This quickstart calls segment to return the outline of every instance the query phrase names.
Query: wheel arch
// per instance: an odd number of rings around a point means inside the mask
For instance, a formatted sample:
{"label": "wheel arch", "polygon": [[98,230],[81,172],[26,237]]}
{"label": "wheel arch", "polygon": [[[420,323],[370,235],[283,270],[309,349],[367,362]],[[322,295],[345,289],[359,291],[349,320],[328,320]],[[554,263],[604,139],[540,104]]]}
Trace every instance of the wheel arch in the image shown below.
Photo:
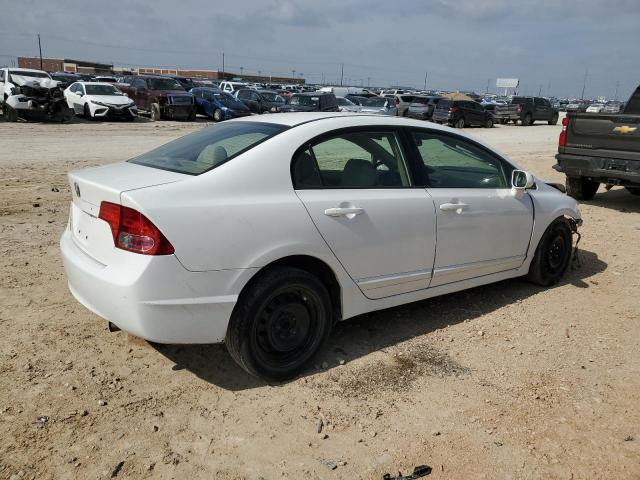
{"label": "wheel arch", "polygon": [[301,254],[296,255],[290,255],[274,260],[257,270],[247,283],[243,286],[238,298],[242,298],[243,294],[264,276],[267,272],[276,267],[288,267],[301,269],[317,277],[327,289],[331,300],[334,320],[336,322],[342,318],[342,291],[340,283],[336,274],[332,267],[322,260],[314,256]]}

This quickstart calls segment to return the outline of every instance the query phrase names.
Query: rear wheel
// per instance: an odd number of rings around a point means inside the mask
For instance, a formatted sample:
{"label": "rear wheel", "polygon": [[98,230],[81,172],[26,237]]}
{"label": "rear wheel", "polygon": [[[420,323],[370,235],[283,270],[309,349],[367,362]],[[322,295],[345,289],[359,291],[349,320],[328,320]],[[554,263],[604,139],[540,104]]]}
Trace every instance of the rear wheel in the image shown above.
{"label": "rear wheel", "polygon": [[564,218],[558,218],[547,228],[540,241],[531,264],[527,275],[527,279],[537,284],[544,286],[549,286],[558,283],[566,271],[570,261],[572,252],[572,235],[570,226],[568,220]]}
{"label": "rear wheel", "polygon": [[160,107],[158,103],[152,103],[150,107],[150,119],[153,121],[157,121],[161,119],[161,116]]}
{"label": "rear wheel", "polygon": [[465,127],[465,119],[463,118],[461,118],[457,120],[454,125],[455,125],[455,128],[457,128],[461,129]]}
{"label": "rear wheel", "polygon": [[227,332],[225,342],[229,353],[240,366],[250,374],[269,381],[279,381],[291,378],[300,372],[316,354],[329,336],[332,324],[331,301],[326,288],[317,278],[304,270],[288,267],[277,267],[268,271],[242,293],[232,315]]}
{"label": "rear wheel", "polygon": [[593,199],[599,187],[599,182],[594,181],[584,177],[566,177],[566,193],[573,198],[580,200],[589,200]]}
{"label": "rear wheel", "polygon": [[522,126],[528,126],[532,125],[533,122],[531,114],[526,114],[522,121]]}
{"label": "rear wheel", "polygon": [[556,125],[558,121],[559,116],[557,115],[559,114],[554,114],[552,118],[551,119],[548,123],[550,125]]}
{"label": "rear wheel", "polygon": [[506,125],[508,122],[508,120],[506,119],[501,119],[499,123],[502,125]]}
{"label": "rear wheel", "polygon": [[195,121],[196,119],[196,111],[195,106],[190,112],[187,118],[188,121]]}

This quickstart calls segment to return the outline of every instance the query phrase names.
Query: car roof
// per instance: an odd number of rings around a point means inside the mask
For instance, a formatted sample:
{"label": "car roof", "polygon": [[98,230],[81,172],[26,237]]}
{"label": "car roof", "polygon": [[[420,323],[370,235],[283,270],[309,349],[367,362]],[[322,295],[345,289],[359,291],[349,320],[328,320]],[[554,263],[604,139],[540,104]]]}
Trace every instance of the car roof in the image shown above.
{"label": "car roof", "polygon": [[[347,117],[354,126],[379,125],[416,126],[424,128],[426,123],[422,120],[415,120],[399,117],[385,115],[333,112],[287,112],[285,113],[275,113],[267,115],[258,115],[236,119],[231,121],[271,123],[293,127],[307,123],[325,121]],[[436,124],[429,123],[427,127],[438,130],[447,130],[447,128]]]}
{"label": "car roof", "polygon": [[113,83],[108,82],[90,81],[78,81],[73,83],[80,83],[86,86],[87,85],[100,85],[104,86],[105,85],[110,86],[114,86]]}

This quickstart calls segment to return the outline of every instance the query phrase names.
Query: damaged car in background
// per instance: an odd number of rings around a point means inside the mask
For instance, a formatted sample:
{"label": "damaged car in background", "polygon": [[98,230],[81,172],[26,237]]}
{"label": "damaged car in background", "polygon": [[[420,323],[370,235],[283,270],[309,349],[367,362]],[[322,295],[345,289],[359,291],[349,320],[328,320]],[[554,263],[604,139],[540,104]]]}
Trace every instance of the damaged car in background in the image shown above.
{"label": "damaged car in background", "polygon": [[73,110],[76,115],[83,115],[87,120],[96,119],[117,119],[132,120],[137,117],[137,108],[135,103],[126,95],[109,83],[95,82],[75,82],[63,92],[68,105]]}
{"label": "damaged car in background", "polygon": [[0,73],[0,90],[2,94],[2,106],[3,116],[6,121],[14,122],[21,118],[27,120],[65,122],[70,121],[73,116],[73,111],[68,107],[62,90],[58,81],[53,80],[48,73],[42,71],[17,68],[1,68]]}

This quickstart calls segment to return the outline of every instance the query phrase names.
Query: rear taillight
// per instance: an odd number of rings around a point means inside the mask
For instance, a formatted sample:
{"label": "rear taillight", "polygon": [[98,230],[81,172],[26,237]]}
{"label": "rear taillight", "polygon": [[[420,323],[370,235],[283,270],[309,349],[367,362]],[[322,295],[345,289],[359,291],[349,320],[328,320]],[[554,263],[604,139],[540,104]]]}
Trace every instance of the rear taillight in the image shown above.
{"label": "rear taillight", "polygon": [[454,107],[450,107],[449,112],[452,113],[456,113],[458,111],[458,107],[452,106]]}
{"label": "rear taillight", "polygon": [[101,202],[99,214],[99,218],[107,222],[110,227],[115,247],[140,254],[151,255],[167,255],[175,253],[172,245],[153,223],[142,214],[134,209],[109,202]]}
{"label": "rear taillight", "polygon": [[400,101],[397,97],[395,100],[396,105],[399,105]]}
{"label": "rear taillight", "polygon": [[517,113],[522,113],[523,110],[523,106],[522,105],[518,105],[517,108]]}
{"label": "rear taillight", "polygon": [[559,147],[564,147],[566,144],[567,131],[567,127],[569,122],[569,119],[565,116],[562,120],[562,130],[559,136],[559,140],[558,143]]}

